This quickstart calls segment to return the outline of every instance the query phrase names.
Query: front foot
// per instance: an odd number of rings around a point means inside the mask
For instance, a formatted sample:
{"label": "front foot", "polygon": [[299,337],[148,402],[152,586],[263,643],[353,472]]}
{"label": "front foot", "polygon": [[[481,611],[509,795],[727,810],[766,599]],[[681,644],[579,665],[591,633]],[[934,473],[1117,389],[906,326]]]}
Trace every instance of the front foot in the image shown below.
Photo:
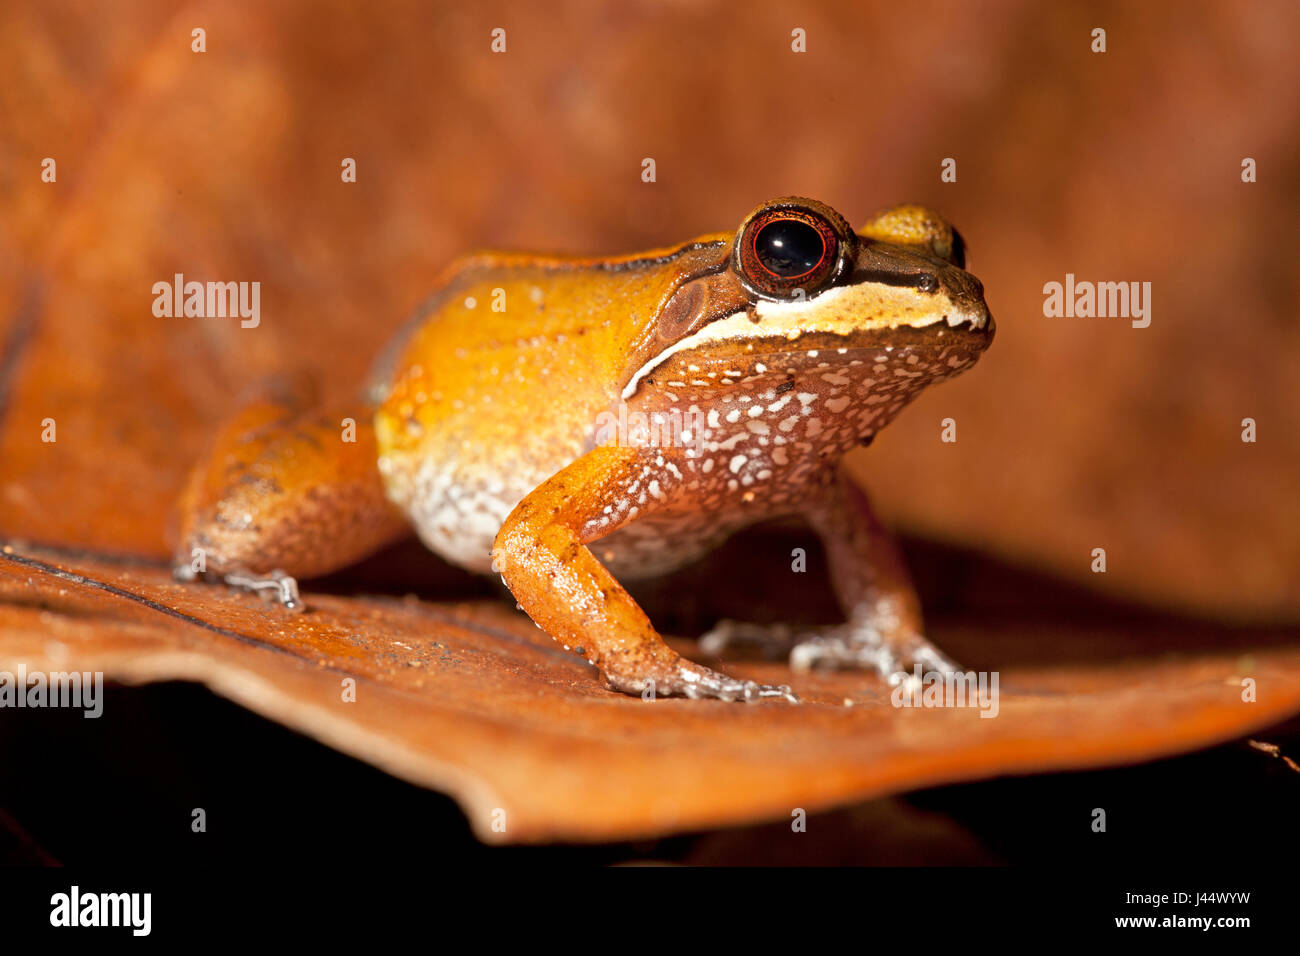
{"label": "front foot", "polygon": [[698,641],[701,652],[711,657],[720,657],[731,651],[754,652],[767,659],[778,660],[787,657],[796,645],[810,635],[797,633],[792,626],[785,624],[758,624],[722,619],[712,629],[701,635]]}
{"label": "front foot", "polygon": [[887,636],[880,628],[866,624],[847,624],[817,632],[797,631],[787,624],[760,625],[724,619],[699,639],[701,652],[717,658],[729,651],[755,651],[770,659],[787,656],[792,670],[805,673],[816,668],[835,669],[861,669],[875,671],[893,687],[912,674],[919,663],[922,673],[935,671],[947,674],[957,670],[957,665],[921,635],[909,632]]}
{"label": "front foot", "polygon": [[923,674],[931,672],[952,673],[958,669],[957,665],[920,634],[912,632],[887,636],[874,627],[845,625],[831,633],[816,635],[796,645],[790,652],[790,666],[795,671],[806,672],[814,668],[875,670],[892,687],[911,677],[918,666]]}
{"label": "front foot", "polygon": [[737,679],[694,663],[676,654],[659,656],[650,666],[607,668],[603,674],[606,685],[612,689],[649,699],[661,696],[679,696],[691,699],[716,699],[731,702],[737,701],[754,702],[770,698],[782,698],[793,704],[800,701],[788,685],[769,685]]}

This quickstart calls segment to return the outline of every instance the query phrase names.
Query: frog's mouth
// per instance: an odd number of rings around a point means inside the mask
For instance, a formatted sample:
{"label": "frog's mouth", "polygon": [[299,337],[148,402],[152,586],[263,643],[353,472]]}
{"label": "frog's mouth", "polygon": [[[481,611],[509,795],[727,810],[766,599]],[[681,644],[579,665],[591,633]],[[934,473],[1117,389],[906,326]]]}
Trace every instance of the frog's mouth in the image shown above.
{"label": "frog's mouth", "polygon": [[858,332],[851,336],[813,332],[801,336],[796,340],[777,338],[755,340],[749,356],[770,358],[769,365],[785,357],[794,360],[830,360],[833,364],[836,359],[850,361],[896,353],[936,354],[957,351],[977,354],[987,349],[993,333],[985,328],[953,327],[915,328],[899,327]]}
{"label": "frog's mouth", "polygon": [[[771,372],[792,376],[809,375],[838,377],[848,369],[891,369],[884,374],[899,374],[927,381],[949,376],[972,365],[989,344],[992,334],[986,327],[976,329],[960,326],[956,328],[897,328],[874,330],[848,337],[827,333],[809,333],[794,343],[785,339],[758,340],[739,367],[734,359],[726,364],[743,375],[730,377],[734,381],[744,381],[758,373]],[[709,362],[710,370],[717,367],[716,362]]]}

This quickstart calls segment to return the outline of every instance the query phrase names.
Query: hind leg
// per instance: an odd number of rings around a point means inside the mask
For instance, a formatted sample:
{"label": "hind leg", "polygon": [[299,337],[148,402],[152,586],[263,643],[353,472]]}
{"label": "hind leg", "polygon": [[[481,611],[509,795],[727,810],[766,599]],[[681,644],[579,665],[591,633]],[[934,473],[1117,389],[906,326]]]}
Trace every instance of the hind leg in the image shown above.
{"label": "hind leg", "polygon": [[345,567],[410,534],[405,517],[385,498],[371,419],[365,414],[302,412],[291,398],[280,396],[250,403],[220,431],[206,459],[194,468],[181,502],[181,531],[172,568],[177,579],[192,580],[206,573],[236,587],[271,594],[288,607],[300,608],[295,578],[313,578]]}

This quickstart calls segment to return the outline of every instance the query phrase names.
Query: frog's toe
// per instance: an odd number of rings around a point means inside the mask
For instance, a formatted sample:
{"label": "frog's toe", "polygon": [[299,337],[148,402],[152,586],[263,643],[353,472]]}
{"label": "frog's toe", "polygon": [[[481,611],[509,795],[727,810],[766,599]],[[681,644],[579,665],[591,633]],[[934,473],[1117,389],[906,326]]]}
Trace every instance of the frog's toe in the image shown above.
{"label": "frog's toe", "polygon": [[227,573],[222,577],[226,584],[232,587],[248,591],[277,601],[288,610],[295,611],[304,610],[296,579],[277,569],[263,575],[238,572]]}
{"label": "frog's toe", "polygon": [[700,668],[687,673],[677,692],[691,699],[716,699],[731,702],[737,701],[754,702],[764,699],[781,697],[793,703],[799,702],[788,685],[769,685],[735,679],[712,670]]}
{"label": "frog's toe", "polygon": [[754,652],[771,659],[779,659],[789,654],[799,637],[789,625],[779,624],[763,625],[737,621],[730,619],[723,619],[699,638],[699,647],[704,654],[714,657],[720,656],[729,651]]}
{"label": "frog's toe", "polygon": [[900,662],[887,645],[882,642],[871,642],[856,640],[840,634],[826,634],[809,638],[791,649],[789,660],[791,668],[798,672],[806,672],[816,668],[839,669],[873,669],[884,676],[898,669]]}
{"label": "frog's toe", "polygon": [[645,699],[650,700],[660,696],[677,696],[695,700],[713,699],[731,702],[755,702],[766,699],[782,698],[792,703],[800,702],[788,685],[772,685],[738,679],[684,660],[672,673],[658,678],[649,678],[628,682],[610,681],[611,688],[638,693]]}
{"label": "frog's toe", "polygon": [[[216,576],[226,585],[237,590],[242,590],[275,600],[288,610],[297,612],[305,610],[296,579],[278,569],[265,574],[242,571],[230,571]],[[185,582],[192,582],[208,573],[193,571],[188,564],[177,563],[173,568],[173,578]]]}
{"label": "frog's toe", "polygon": [[650,653],[636,656],[622,655],[608,657],[599,665],[603,682],[609,688],[650,701],[660,697],[676,696],[691,699],[713,699],[731,702],[738,701],[753,702],[773,698],[782,698],[792,703],[800,702],[788,685],[773,685],[738,679],[694,662],[671,650],[664,644],[653,645]]}
{"label": "frog's toe", "polygon": [[858,669],[873,670],[894,687],[918,668],[923,672],[952,673],[958,666],[918,633],[899,639],[888,640],[876,630],[856,628],[813,637],[795,646],[790,652],[790,664],[793,670],[804,672],[820,667],[832,669]]}
{"label": "frog's toe", "polygon": [[739,697],[728,698],[754,702],[767,698],[782,698],[792,703],[799,703],[799,698],[793,692],[789,685],[774,685],[762,684],[752,681],[744,681]]}
{"label": "frog's toe", "polygon": [[958,665],[927,641],[921,639],[905,660],[905,664],[910,663],[913,669],[918,665],[923,673],[932,672],[938,672],[946,674],[952,673],[958,670]]}

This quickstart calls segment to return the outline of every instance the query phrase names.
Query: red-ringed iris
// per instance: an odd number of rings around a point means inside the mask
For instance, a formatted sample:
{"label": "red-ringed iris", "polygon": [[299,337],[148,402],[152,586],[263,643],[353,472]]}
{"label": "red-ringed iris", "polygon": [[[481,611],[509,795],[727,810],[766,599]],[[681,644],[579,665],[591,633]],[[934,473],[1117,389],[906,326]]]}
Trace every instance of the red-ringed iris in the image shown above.
{"label": "red-ringed iris", "polygon": [[832,221],[817,210],[803,206],[781,205],[759,210],[744,224],[738,247],[738,266],[743,278],[762,295],[778,298],[794,298],[798,289],[806,296],[815,293],[837,272],[841,257],[841,240]]}

